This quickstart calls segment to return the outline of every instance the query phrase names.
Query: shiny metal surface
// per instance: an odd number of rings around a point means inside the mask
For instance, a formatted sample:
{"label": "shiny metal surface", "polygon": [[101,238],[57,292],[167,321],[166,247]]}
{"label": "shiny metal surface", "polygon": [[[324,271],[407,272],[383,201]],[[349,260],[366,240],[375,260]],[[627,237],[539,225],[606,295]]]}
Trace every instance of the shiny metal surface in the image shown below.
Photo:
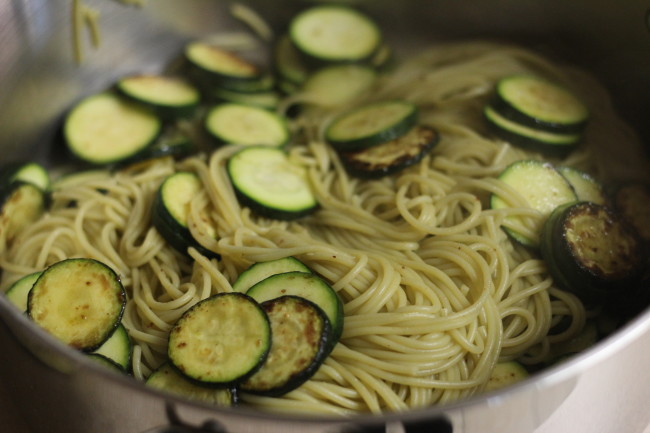
{"label": "shiny metal surface", "polygon": [[[227,432],[350,432],[360,425],[381,428],[388,423],[390,432],[417,431],[412,427],[443,430],[450,425],[455,433],[524,433],[536,431],[579,388],[585,376],[592,381],[648,354],[641,349],[650,342],[650,312],[645,313],[620,332],[589,351],[508,390],[453,405],[382,417],[364,416],[350,420],[295,417],[238,410],[217,410],[155,392],[128,378],[117,376],[90,363],[87,359],[50,339],[0,297],[0,345],[3,349],[2,382],[12,396],[20,416],[28,424],[31,432],[68,432],[139,433],[166,426],[174,419],[188,426],[210,428],[211,419]],[[61,113],[81,96],[97,91],[125,73],[160,69],[175,57],[186,40],[215,32],[243,29],[242,24],[227,17],[228,2],[197,0],[152,0],[141,10],[105,0],[85,1],[101,13],[102,44],[94,49],[84,34],[85,59],[81,65],[75,65],[71,42],[71,0],[3,0],[0,4],[0,145],[3,161],[36,155],[41,162],[57,161],[60,150],[50,144],[56,141]],[[616,103],[629,121],[650,138],[647,116],[650,106],[650,37],[646,24],[646,2],[634,0],[618,3],[602,1],[532,1],[498,0],[479,3],[468,0],[359,2],[373,13],[389,32],[389,37],[405,54],[440,39],[485,37],[504,38],[527,43],[593,70],[611,90]],[[280,22],[302,3],[294,1],[249,2],[273,22]],[[639,409],[638,405],[628,405],[631,412]]]}

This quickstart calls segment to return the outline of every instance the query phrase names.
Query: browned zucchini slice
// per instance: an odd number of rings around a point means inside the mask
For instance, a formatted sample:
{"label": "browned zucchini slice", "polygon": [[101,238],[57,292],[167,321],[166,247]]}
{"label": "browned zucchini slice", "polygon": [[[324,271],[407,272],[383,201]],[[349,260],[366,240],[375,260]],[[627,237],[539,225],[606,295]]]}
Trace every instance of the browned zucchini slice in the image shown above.
{"label": "browned zucchini slice", "polygon": [[73,258],[58,262],[47,268],[35,282],[28,296],[28,314],[38,325],[69,346],[86,351],[95,350],[110,337],[120,323],[126,302],[126,294],[118,276],[110,267],[96,260],[85,258]]}
{"label": "browned zucchini slice", "polygon": [[355,152],[340,152],[341,160],[349,173],[354,176],[364,178],[377,178],[396,173],[419,162],[438,142],[438,134],[436,130],[430,127],[418,125],[402,136],[378,145]]}
{"label": "browned zucchini slice", "polygon": [[328,353],[328,339],[332,330],[326,315],[317,305],[303,298],[295,296],[283,296],[263,303],[262,306],[269,317],[273,337],[273,341],[268,358],[260,370],[239,386],[241,390],[252,393],[276,396],[284,394],[300,386],[314,374]]}

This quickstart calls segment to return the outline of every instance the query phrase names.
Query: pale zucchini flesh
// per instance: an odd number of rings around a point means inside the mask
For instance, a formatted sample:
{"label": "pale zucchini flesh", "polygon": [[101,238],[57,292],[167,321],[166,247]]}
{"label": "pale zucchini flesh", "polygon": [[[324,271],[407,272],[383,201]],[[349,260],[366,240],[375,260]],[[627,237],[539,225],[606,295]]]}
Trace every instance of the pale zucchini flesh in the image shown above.
{"label": "pale zucchini flesh", "polygon": [[294,257],[283,257],[285,258],[262,262],[257,262],[241,273],[237,279],[233,284],[233,291],[245,293],[251,287],[257,283],[273,275],[289,272],[303,272],[310,273],[311,271],[307,266]]}
{"label": "pale zucchini flesh", "polygon": [[291,161],[286,153],[278,148],[266,146],[252,146],[239,151],[230,158],[227,166],[228,174],[241,202],[260,214],[271,218],[286,219],[298,218],[313,212],[317,207],[318,203],[312,190],[305,167]]}
{"label": "pale zucchini flesh", "polygon": [[578,200],[592,202],[598,204],[605,204],[606,200],[602,185],[594,177],[583,171],[570,167],[562,166],[556,168],[569,182],[575,191]]}
{"label": "pale zucchini flesh", "polygon": [[9,287],[5,293],[7,299],[21,311],[25,312],[27,311],[27,307],[29,292],[37,279],[38,279],[42,272],[38,271],[39,272],[32,273],[20,278]]}
{"label": "pale zucchini flesh", "polygon": [[377,78],[377,72],[372,68],[366,65],[350,64],[344,64],[342,65],[331,65],[320,69],[309,75],[301,86],[300,90],[307,104],[311,104],[330,108],[337,107],[341,107],[351,103],[356,99],[361,97],[369,91],[375,83]]}
{"label": "pale zucchini flesh", "polygon": [[207,43],[199,41],[196,41],[189,44],[185,47],[185,55],[192,64],[206,71],[216,74],[222,78],[247,79],[251,79],[259,77],[261,71],[256,66],[233,53],[229,51]]}
{"label": "pale zucchini flesh", "polygon": [[130,370],[131,364],[131,359],[133,347],[131,339],[124,325],[120,323],[108,339],[99,347],[93,353],[101,355],[115,362],[118,366],[126,371]]}
{"label": "pale zucchini flesh", "polygon": [[7,185],[14,181],[21,181],[30,183],[45,191],[50,187],[50,176],[48,170],[42,165],[36,162],[19,162],[17,163],[9,163],[1,167],[0,168],[0,184]]}
{"label": "pale zucchini flesh", "polygon": [[325,133],[325,139],[339,151],[351,151],[358,150],[391,140],[395,139],[405,134],[415,126],[418,120],[418,107],[413,103],[402,100],[393,100],[367,104],[348,111],[336,117],[327,127]]}
{"label": "pale zucchini flesh", "polygon": [[[549,163],[533,160],[522,160],[514,163],[507,167],[499,176],[499,180],[505,183],[511,188],[526,202],[525,206],[533,209],[540,213],[534,224],[532,236],[526,236],[514,229],[506,228],[507,233],[524,245],[532,247],[538,246],[540,234],[544,223],[553,210],[563,204],[577,200],[574,190],[566,179]],[[507,202],[500,196],[493,194],[491,198],[491,209],[512,209],[513,205]],[[504,221],[519,225],[523,224],[521,217],[515,216],[507,216]]]}
{"label": "pale zucchini flesh", "polygon": [[275,112],[263,108],[245,104],[233,103],[223,103],[211,108],[206,116],[205,125],[207,131],[221,143],[237,144],[250,146],[257,145],[264,145],[278,147],[282,146],[288,142],[290,137],[289,129],[286,120]]}
{"label": "pale zucchini flesh", "polygon": [[78,158],[89,163],[101,165],[117,162],[132,156],[143,150],[155,140],[161,131],[162,124],[159,118],[150,111],[133,102],[128,101],[113,93],[105,92],[87,97],[73,108],[66,118],[64,126],[64,134],[68,148]]}
{"label": "pale zucchini flesh", "polygon": [[118,83],[119,88],[125,93],[140,100],[150,102],[154,104],[174,106],[193,105],[199,102],[200,95],[196,88],[183,78],[158,75],[135,75],[121,78]]}
{"label": "pale zucchini flesh", "polygon": [[154,388],[159,389],[168,393],[188,398],[189,399],[219,406],[231,407],[235,401],[235,395],[233,390],[228,388],[214,388],[203,386],[189,380],[180,374],[171,366],[167,363],[164,363],[147,377],[145,384]]}
{"label": "pale zucchini flesh", "polygon": [[310,8],[295,16],[290,24],[289,33],[291,40],[300,51],[311,58],[327,62],[349,62],[366,60],[372,56],[381,43],[381,33],[375,23],[367,16],[355,10],[342,6],[326,5]]}

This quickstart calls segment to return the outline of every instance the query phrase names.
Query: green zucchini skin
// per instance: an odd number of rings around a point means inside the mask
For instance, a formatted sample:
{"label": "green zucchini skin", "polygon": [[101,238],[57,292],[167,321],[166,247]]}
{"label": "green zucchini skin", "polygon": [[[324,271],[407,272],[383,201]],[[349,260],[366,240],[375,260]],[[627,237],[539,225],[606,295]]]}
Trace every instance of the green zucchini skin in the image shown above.
{"label": "green zucchini skin", "polygon": [[301,297],[287,295],[261,303],[270,320],[273,338],[273,343],[268,357],[260,369],[238,387],[243,391],[249,393],[272,396],[280,396],[297,388],[310,378],[317,370],[327,355],[331,328],[326,315],[315,303]]}
{"label": "green zucchini skin", "polygon": [[65,344],[85,352],[93,352],[108,339],[119,325],[126,305],[126,292],[114,270],[97,260],[85,258],[73,258],[60,261],[46,268],[36,281],[29,293],[27,314],[36,323]]}
{"label": "green zucchini skin", "polygon": [[102,366],[119,373],[126,374],[126,372],[123,367],[116,362],[112,359],[104,355],[95,352],[86,354],[88,358]]}
{"label": "green zucchini skin", "polygon": [[228,292],[214,295],[199,302],[183,314],[170,331],[168,347],[168,357],[170,364],[185,377],[205,386],[210,386],[226,388],[242,382],[251,376],[260,369],[267,357],[271,347],[272,335],[268,316],[259,303],[244,293]]}
{"label": "green zucchini skin", "polygon": [[[177,172],[167,177],[161,184],[155,196],[152,207],[152,224],[164,239],[174,248],[181,253],[187,255],[190,247],[197,249],[200,253],[210,258],[220,258],[219,254],[201,245],[193,236],[187,224],[187,218],[183,203],[188,203],[201,186],[200,180],[196,174],[189,172]],[[177,187],[179,191],[179,196],[171,196]],[[183,215],[175,215],[180,207]]]}
{"label": "green zucchini skin", "polygon": [[645,264],[642,244],[637,234],[616,214],[604,206],[588,202],[577,202],[559,206],[546,221],[542,235],[546,240],[542,245],[540,252],[549,265],[549,271],[557,281],[566,291],[571,291],[587,303],[602,303],[613,297],[624,296],[640,281]]}
{"label": "green zucchini skin", "polygon": [[311,269],[294,257],[289,256],[284,258],[268,261],[255,263],[241,273],[232,286],[234,292],[245,292],[257,283],[273,275],[289,272],[300,272],[311,273]]}
{"label": "green zucchini skin", "polygon": [[493,107],[489,105],[484,108],[483,113],[489,127],[495,135],[516,146],[535,152],[539,152],[552,157],[565,157],[577,148],[582,138],[581,133],[561,133],[544,131],[535,128],[520,124],[504,116]]}
{"label": "green zucchini skin", "polygon": [[419,117],[419,108],[411,102],[400,100],[394,100],[368,104],[347,111],[336,117],[327,127],[325,133],[326,140],[338,151],[355,151],[360,150],[399,138],[408,132],[417,124]]}
{"label": "green zucchini skin", "polygon": [[398,138],[355,152],[340,152],[341,161],[350,175],[361,178],[374,179],[390,175],[401,171],[419,162],[435,147],[439,140],[439,134],[434,128],[423,126],[416,126],[410,131]]}
{"label": "green zucchini skin", "polygon": [[201,385],[189,380],[180,374],[168,363],[164,363],[149,375],[145,382],[145,385],[173,394],[189,398],[193,400],[216,405],[223,407],[231,407],[237,405],[237,391],[235,387],[231,388],[217,389]]}
{"label": "green zucchini skin", "polygon": [[569,90],[562,86],[542,78],[530,75],[514,75],[505,77],[498,81],[492,106],[497,111],[505,117],[519,124],[543,131],[564,134],[579,133],[583,131],[589,119],[589,113],[587,107]]}
{"label": "green zucchini skin", "polygon": [[196,87],[184,78],[179,77],[149,74],[123,76],[115,83],[115,88],[120,95],[151,110],[163,119],[168,120],[191,117],[198,107],[202,97]]}
{"label": "green zucchini skin", "polygon": [[36,162],[30,161],[22,161],[20,162],[13,162],[4,164],[0,168],[0,187],[11,183],[18,180],[25,182],[31,183],[38,187],[44,191],[48,190],[51,182],[48,170],[42,165]]}
{"label": "green zucchini skin", "polygon": [[332,287],[325,281],[315,274],[296,271],[272,275],[252,286],[246,293],[260,303],[286,295],[300,296],[314,303],[324,311],[330,323],[332,330],[328,351],[328,355],[342,336],[344,325],[344,314],[342,301]]}
{"label": "green zucchini skin", "polygon": [[184,55],[189,66],[188,73],[200,88],[217,86],[234,91],[243,92],[258,92],[272,89],[274,82],[271,76],[265,73],[260,67],[245,59],[237,54],[213,45],[199,41],[189,42],[184,49]]}

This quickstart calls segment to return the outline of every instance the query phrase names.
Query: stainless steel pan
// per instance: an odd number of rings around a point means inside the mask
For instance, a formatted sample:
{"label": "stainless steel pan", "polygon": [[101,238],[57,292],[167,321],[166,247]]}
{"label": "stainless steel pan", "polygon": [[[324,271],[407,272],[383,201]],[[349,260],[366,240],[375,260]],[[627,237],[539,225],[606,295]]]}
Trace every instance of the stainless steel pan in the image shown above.
{"label": "stainless steel pan", "polygon": [[[637,428],[650,421],[639,412],[648,405],[634,399],[644,397],[643,389],[650,388],[650,374],[639,370],[637,386],[625,391],[617,377],[647,359],[650,342],[650,311],[645,312],[616,334],[568,362],[534,376],[512,388],[451,405],[382,416],[362,416],[350,419],[303,417],[255,412],[242,408],[234,410],[217,409],[164,395],[94,365],[82,356],[52,340],[0,297],[0,376],[18,416],[34,432],[160,433],[165,432],[350,432],[354,431],[524,433],[534,431],[587,383],[592,389],[627,395],[628,405],[611,404],[618,417],[638,417]],[[55,140],[60,114],[81,96],[101,89],[116,78],[130,72],[157,69],[175,56],[185,41],[218,31],[239,29],[241,25],[227,16],[228,2],[199,0],[152,0],[141,10],[105,0],[86,0],[89,5],[101,11],[102,45],[93,49],[86,39],[83,65],[75,65],[71,43],[70,12],[71,0],[3,0],[0,4],[0,147],[3,160],[18,159],[28,155],[50,165],[59,157],[50,144]],[[638,0],[619,2],[592,0],[494,0],[378,1],[363,3],[388,30],[390,39],[404,52],[412,52],[425,45],[448,39],[485,37],[506,39],[531,45],[591,69],[611,91],[621,112],[646,138],[650,136],[648,118],[650,95],[650,35],[648,30],[646,2]],[[248,2],[273,23],[282,23],[301,3],[296,1]],[[593,395],[595,402],[607,397]]]}

